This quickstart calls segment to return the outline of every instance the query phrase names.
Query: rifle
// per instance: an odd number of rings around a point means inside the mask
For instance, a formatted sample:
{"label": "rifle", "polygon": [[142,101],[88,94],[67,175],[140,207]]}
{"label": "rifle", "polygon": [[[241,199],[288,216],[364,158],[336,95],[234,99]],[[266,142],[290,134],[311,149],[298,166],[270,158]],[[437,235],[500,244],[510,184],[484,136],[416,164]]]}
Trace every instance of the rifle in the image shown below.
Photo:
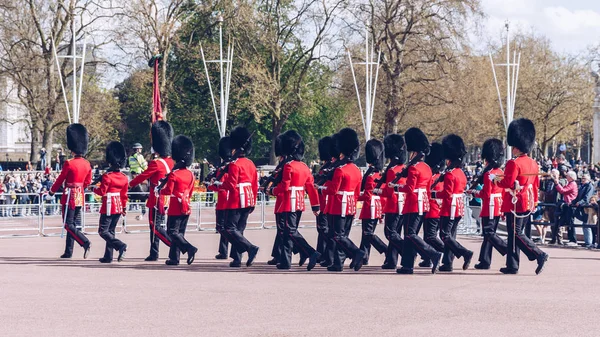
{"label": "rifle", "polygon": [[274,170],[270,172],[267,178],[259,188],[261,191],[268,192],[270,188],[275,186],[282,181],[282,172],[285,165],[286,164],[294,160],[292,157],[287,157],[279,163]]}
{"label": "rifle", "polygon": [[408,170],[410,167],[415,165],[425,157],[425,153],[423,152],[418,152],[418,154],[412,159],[410,161],[403,169],[401,172],[396,173],[396,175],[394,179],[389,183],[393,185],[395,184],[402,178],[404,178],[408,176]]}
{"label": "rifle", "polygon": [[450,173],[450,172],[456,168],[459,168],[462,163],[461,162],[457,162],[448,166],[440,175],[432,185],[430,189],[432,191],[433,191],[437,184],[438,184],[444,180],[446,174]]}
{"label": "rifle", "polygon": [[334,175],[335,169],[350,162],[350,160],[346,158],[345,158],[341,160],[337,160],[336,162],[330,163],[330,166],[322,170],[317,176],[318,180],[316,178],[315,181],[315,185],[320,186],[321,186],[326,182],[332,180]]}

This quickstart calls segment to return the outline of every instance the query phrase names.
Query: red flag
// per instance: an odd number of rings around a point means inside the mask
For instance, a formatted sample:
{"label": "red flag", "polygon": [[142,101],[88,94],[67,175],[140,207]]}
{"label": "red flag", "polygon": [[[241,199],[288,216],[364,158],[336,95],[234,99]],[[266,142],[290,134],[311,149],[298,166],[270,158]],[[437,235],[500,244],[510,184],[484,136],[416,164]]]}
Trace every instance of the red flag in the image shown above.
{"label": "red flag", "polygon": [[159,80],[159,71],[158,73],[160,57],[154,57],[154,70],[153,93],[153,102],[152,119],[152,123],[165,119],[164,118],[162,111],[160,95]]}

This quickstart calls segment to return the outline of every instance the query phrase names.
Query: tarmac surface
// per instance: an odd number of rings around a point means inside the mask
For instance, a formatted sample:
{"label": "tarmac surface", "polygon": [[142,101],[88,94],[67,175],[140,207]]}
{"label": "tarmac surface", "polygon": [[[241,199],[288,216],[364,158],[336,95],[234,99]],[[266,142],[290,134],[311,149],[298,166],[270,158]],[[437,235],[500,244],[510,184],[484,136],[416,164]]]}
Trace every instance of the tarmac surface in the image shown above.
{"label": "tarmac surface", "polygon": [[[503,264],[503,258],[495,252],[492,270],[461,270],[462,260],[455,261],[455,272],[448,274],[431,275],[429,269],[416,269],[414,276],[398,275],[393,271],[379,269],[384,257],[374,252],[368,265],[357,273],[347,268],[343,273],[330,273],[319,267],[310,272],[296,266],[290,271],[281,272],[268,265],[275,230],[254,230],[246,232],[249,240],[262,247],[254,267],[234,269],[228,267],[228,261],[214,261],[219,236],[208,232],[191,232],[187,237],[200,251],[191,267],[185,264],[175,267],[163,265],[169,249],[161,244],[161,261],[143,262],[148,252],[148,234],[119,234],[129,247],[124,262],[106,265],[98,262],[103,253],[104,241],[96,235],[90,235],[93,244],[90,258],[82,259],[83,250],[76,246],[73,260],[58,259],[64,248],[64,239],[57,237],[0,239],[0,336],[265,336],[588,336],[596,334],[599,302],[600,252],[594,250],[542,247],[551,257],[544,272],[537,277],[534,273],[535,265],[522,255],[520,275],[502,275],[497,271]],[[461,237],[460,242],[477,253],[481,240],[477,237]],[[306,228],[300,230],[310,243],[316,242],[316,229]],[[360,241],[360,228],[354,226],[351,237],[357,245]]]}

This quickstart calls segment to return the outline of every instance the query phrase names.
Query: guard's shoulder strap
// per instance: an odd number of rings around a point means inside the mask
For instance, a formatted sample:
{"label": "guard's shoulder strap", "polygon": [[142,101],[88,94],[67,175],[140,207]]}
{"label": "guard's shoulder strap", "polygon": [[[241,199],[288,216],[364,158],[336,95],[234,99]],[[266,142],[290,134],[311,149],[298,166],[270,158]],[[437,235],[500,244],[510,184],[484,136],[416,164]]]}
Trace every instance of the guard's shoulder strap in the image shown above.
{"label": "guard's shoulder strap", "polygon": [[171,170],[166,162],[163,158],[159,158],[158,161],[160,161],[164,166],[166,170],[167,175],[168,174],[172,171]]}

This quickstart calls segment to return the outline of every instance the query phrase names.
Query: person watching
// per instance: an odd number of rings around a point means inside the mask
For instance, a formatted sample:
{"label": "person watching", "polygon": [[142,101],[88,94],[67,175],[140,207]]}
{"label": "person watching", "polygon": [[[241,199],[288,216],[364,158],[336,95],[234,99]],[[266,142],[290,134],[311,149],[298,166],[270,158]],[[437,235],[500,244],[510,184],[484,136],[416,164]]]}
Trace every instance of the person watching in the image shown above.
{"label": "person watching", "polygon": [[[588,216],[585,211],[585,208],[589,206],[595,191],[589,174],[584,174],[581,179],[581,184],[578,190],[577,197],[571,202],[571,206],[576,208],[574,212],[574,217],[586,224],[588,223]],[[584,240],[586,247],[591,247],[593,242],[593,236],[591,228],[583,228]]]}
{"label": "person watching", "polygon": [[148,166],[148,164],[142,154],[142,145],[139,143],[135,143],[132,148],[134,153],[129,157],[128,161],[131,174],[134,176],[139,174],[146,170]]}
{"label": "person watching", "polygon": [[[565,186],[561,186],[557,178],[553,176],[553,179],[556,185],[555,188],[562,196],[562,202],[560,209],[561,212],[560,219],[554,226],[568,226],[568,237],[569,241],[566,245],[571,246],[577,246],[577,240],[575,234],[575,228],[572,226],[573,222],[573,212],[570,206],[571,202],[577,197],[578,189],[576,181],[578,175],[573,171],[568,171],[566,175],[567,184]],[[560,228],[556,228],[553,232],[560,236]]]}

